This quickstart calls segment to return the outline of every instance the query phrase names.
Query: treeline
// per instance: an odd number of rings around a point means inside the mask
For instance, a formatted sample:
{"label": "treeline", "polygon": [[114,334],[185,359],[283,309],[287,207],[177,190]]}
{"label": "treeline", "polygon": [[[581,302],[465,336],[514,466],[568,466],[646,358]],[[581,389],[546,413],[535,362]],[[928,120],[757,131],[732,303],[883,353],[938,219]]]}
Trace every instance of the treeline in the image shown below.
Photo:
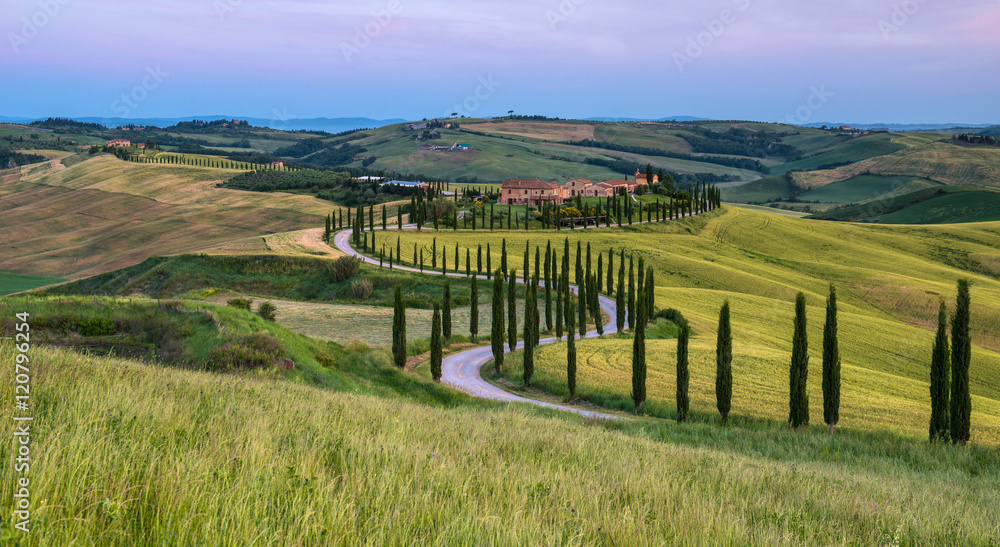
{"label": "treeline", "polygon": [[962,143],[981,145],[997,145],[998,141],[996,137],[988,135],[961,134],[952,137],[952,140]]}
{"label": "treeline", "polygon": [[36,154],[26,154],[13,149],[9,147],[0,147],[0,169],[12,168],[25,165],[46,161],[46,157]]}
{"label": "treeline", "polygon": [[295,144],[275,150],[274,155],[279,156],[297,158],[301,158],[317,152],[326,148],[334,148],[351,141],[365,138],[369,136],[367,133],[356,133],[331,141],[326,141],[322,138],[312,138],[303,140]]}
{"label": "treeline", "polygon": [[302,169],[293,171],[265,170],[252,171],[236,175],[225,182],[221,187],[260,192],[291,191],[304,191],[312,193],[315,197],[349,207],[358,206],[368,206],[395,199],[394,192],[374,182],[359,181],[348,171]]}
{"label": "treeline", "polygon": [[740,128],[731,128],[724,133],[716,132],[706,128],[694,126],[688,130],[698,136],[687,133],[676,133],[678,137],[682,138],[691,144],[695,152],[745,156],[763,158],[770,156],[780,156],[791,160],[801,158],[802,154],[796,147],[781,142],[781,138],[792,134],[774,132],[756,131]]}
{"label": "treeline", "polygon": [[[703,173],[687,174],[670,172],[668,173],[676,182],[690,185],[702,181],[715,183],[718,182],[731,182],[740,180],[739,176],[731,175],[719,175],[711,173]],[[582,163],[606,167],[614,171],[630,175],[638,169],[645,167],[638,163],[626,160],[603,158],[586,158]]]}
{"label": "treeline", "polygon": [[30,126],[35,127],[49,129],[59,132],[80,132],[107,131],[106,127],[97,123],[80,122],[75,120],[57,117],[55,118],[51,117],[44,120],[37,120],[30,123]]}
{"label": "treeline", "polygon": [[769,167],[763,165],[760,161],[748,158],[735,158],[716,156],[697,156],[689,154],[674,152],[649,147],[622,145],[610,142],[584,139],[577,141],[567,141],[569,145],[597,148],[649,156],[656,156],[716,164],[731,167],[756,171],[766,174],[770,172]]}

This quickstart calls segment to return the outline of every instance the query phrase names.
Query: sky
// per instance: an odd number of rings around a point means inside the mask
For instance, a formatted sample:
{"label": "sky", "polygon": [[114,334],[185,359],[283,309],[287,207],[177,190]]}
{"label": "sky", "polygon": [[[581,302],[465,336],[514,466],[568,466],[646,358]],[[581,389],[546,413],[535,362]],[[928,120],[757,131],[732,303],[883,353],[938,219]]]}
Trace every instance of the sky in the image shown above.
{"label": "sky", "polygon": [[606,117],[657,118],[680,115],[709,118],[791,122],[914,123],[1000,123],[1000,2],[977,0],[530,0],[479,1],[413,0],[150,0],[124,3],[106,0],[10,0],[0,23],[0,63],[6,85],[0,86],[0,115],[147,118],[220,114],[277,119],[323,117],[428,118],[459,114],[482,117],[519,113],[567,118]]}

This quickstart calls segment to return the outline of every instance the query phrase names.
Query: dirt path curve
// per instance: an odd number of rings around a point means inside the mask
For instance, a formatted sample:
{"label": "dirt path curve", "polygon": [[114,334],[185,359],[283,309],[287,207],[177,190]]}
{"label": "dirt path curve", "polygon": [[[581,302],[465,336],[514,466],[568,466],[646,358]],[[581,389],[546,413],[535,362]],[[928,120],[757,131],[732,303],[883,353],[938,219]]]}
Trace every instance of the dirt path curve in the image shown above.
{"label": "dirt path curve", "polygon": [[[476,397],[499,401],[524,403],[576,413],[586,417],[606,419],[621,419],[622,416],[559,405],[524,397],[511,393],[492,384],[483,379],[480,371],[481,367],[493,358],[491,346],[483,346],[450,355],[442,361],[442,382]],[[333,244],[346,255],[359,257],[366,262],[378,266],[378,260],[359,254],[350,244],[351,229],[336,233]],[[604,328],[605,332],[615,331],[616,303],[605,296],[599,296],[601,310],[610,318]],[[554,337],[539,340],[539,346],[557,342]],[[397,265],[393,267],[405,271],[420,272],[416,269]],[[586,332],[586,338],[598,337],[596,330]],[[452,277],[465,277],[464,274],[448,273]],[[571,285],[570,289],[574,294],[578,291],[576,286]],[[518,342],[516,348],[523,348],[523,342]],[[411,224],[403,228],[415,228]],[[484,275],[478,279],[487,279]]]}

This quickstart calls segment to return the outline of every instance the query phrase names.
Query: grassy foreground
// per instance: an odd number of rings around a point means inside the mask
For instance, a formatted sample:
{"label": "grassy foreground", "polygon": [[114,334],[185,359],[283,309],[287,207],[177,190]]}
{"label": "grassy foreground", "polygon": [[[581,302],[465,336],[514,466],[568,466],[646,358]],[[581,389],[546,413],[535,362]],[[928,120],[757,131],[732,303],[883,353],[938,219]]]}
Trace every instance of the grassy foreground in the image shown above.
{"label": "grassy foreground", "polygon": [[[315,545],[596,544],[601,545],[724,544],[987,544],[1000,540],[1000,467],[994,450],[932,446],[884,437],[818,435],[666,423],[601,424],[520,407],[470,403],[459,409],[313,388],[265,378],[220,375],[149,366],[112,358],[86,358],[70,351],[32,349],[32,533],[21,537],[5,514],[0,540],[5,545]],[[10,500],[15,477],[9,451],[0,452],[0,498]],[[0,345],[0,359],[11,363],[14,348],[7,341]],[[2,383],[0,398],[13,399],[12,383]]]}

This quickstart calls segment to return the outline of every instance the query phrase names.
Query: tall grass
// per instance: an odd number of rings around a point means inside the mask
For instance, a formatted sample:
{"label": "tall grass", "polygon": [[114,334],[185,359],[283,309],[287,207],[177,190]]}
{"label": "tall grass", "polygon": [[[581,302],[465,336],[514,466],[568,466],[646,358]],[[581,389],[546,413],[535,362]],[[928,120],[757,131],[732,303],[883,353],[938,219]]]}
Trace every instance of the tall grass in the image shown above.
{"label": "tall grass", "polygon": [[[884,544],[898,538],[901,545],[983,545],[1000,540],[1000,475],[995,452],[863,437],[796,434],[783,428],[754,430],[646,422],[605,424],[524,407],[474,402],[455,409],[357,393],[332,392],[246,375],[228,376],[148,366],[113,358],[83,358],[69,351],[37,348],[32,351],[32,532],[25,537],[13,530],[7,515],[0,533],[3,545],[511,545],[591,544],[612,545],[717,544]],[[0,498],[10,500],[15,477],[9,450],[0,452]],[[0,345],[0,360],[11,362],[14,348],[7,341]],[[13,399],[12,383],[1,383],[0,398]]]}

